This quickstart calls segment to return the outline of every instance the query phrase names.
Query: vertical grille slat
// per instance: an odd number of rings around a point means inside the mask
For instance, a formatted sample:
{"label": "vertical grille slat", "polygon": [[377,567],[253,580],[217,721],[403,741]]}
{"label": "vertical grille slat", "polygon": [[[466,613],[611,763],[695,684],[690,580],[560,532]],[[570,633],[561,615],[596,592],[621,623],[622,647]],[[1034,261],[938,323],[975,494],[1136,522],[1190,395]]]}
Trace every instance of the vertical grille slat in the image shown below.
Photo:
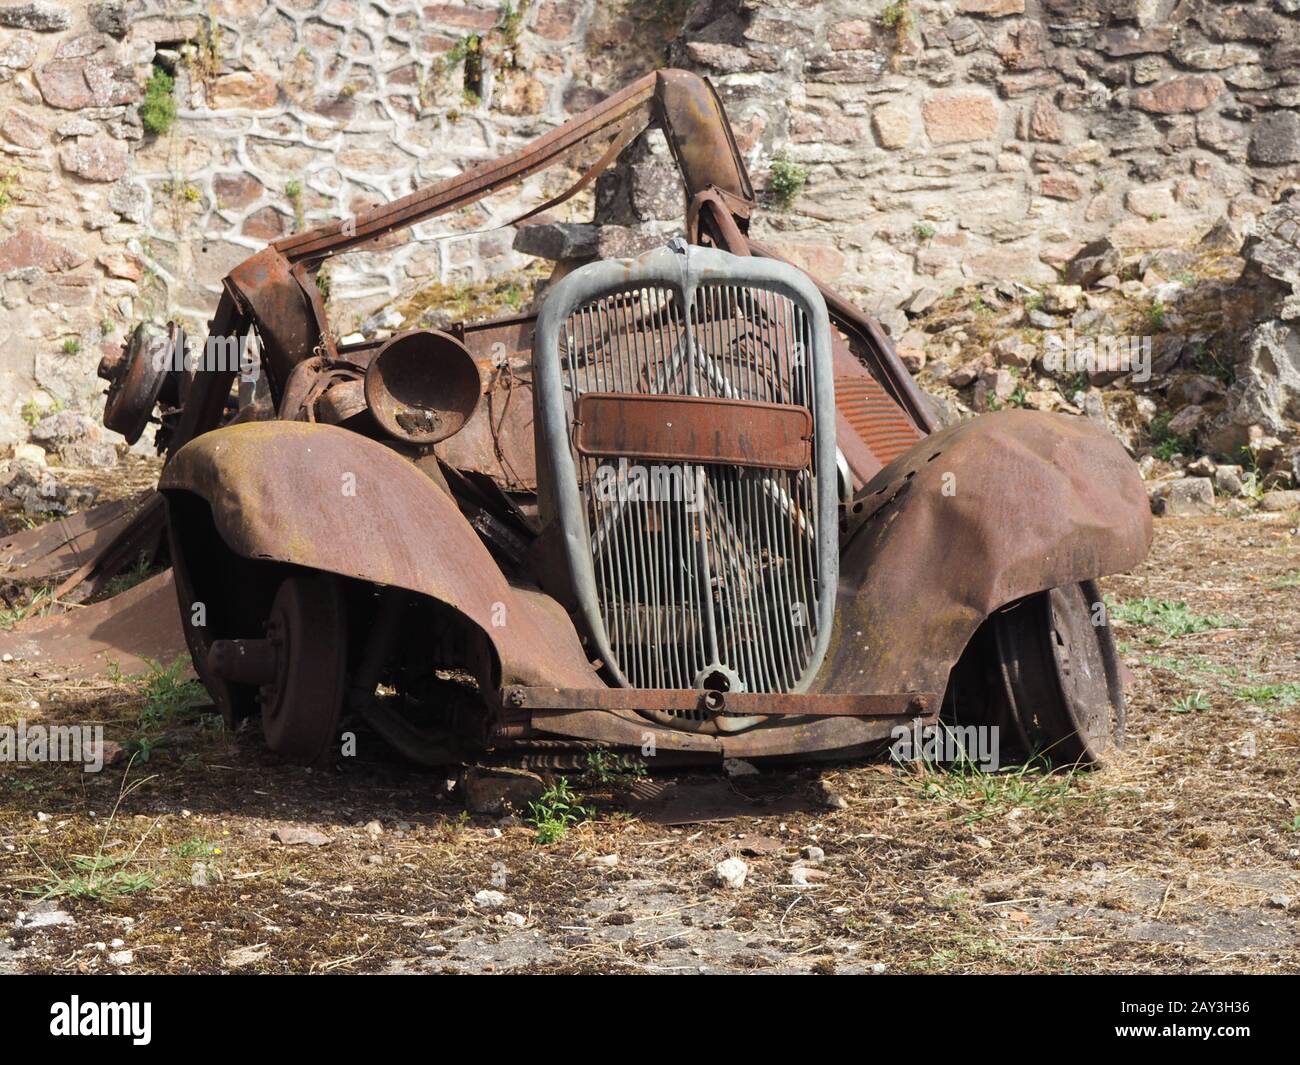
{"label": "vertical grille slat", "polygon": [[[833,436],[828,450],[823,439],[834,423],[829,357],[829,329],[814,289],[786,282],[776,265],[736,259],[737,268],[688,280],[667,269],[637,277],[634,268],[567,301],[548,332],[556,353],[553,391],[562,398],[540,422],[549,447],[562,448],[576,480],[575,510],[586,528],[567,530],[571,565],[588,570],[593,601],[583,605],[608,665],[620,682],[634,687],[698,687],[718,672],[724,685],[752,691],[790,691],[805,688],[825,649],[830,613],[823,597],[834,594],[834,506]],[[577,452],[573,405],[589,392],[686,396],[805,406],[812,412],[816,446],[810,466],[800,469],[713,465],[662,466]],[[721,254],[693,249],[691,254],[731,260]],[[557,284],[557,296],[581,270]],[[539,326],[539,350],[547,331]]]}

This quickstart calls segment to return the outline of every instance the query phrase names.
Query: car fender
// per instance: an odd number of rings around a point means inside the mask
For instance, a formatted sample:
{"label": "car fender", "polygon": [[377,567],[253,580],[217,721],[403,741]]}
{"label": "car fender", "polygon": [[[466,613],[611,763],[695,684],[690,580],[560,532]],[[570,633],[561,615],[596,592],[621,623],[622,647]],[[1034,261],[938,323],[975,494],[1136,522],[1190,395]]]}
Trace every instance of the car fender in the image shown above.
{"label": "car fender", "polygon": [[928,436],[881,470],[856,496],[849,509],[831,646],[813,690],[840,692],[945,691],[948,674],[981,622],[999,607],[1036,592],[1130,569],[1146,558],[1153,534],[1148,498],[1136,466],[1108,429],[1086,418],[1019,410],[987,414]]}
{"label": "car fender", "polygon": [[[451,497],[404,456],[380,443],[338,427],[298,422],[271,421],[233,425],[206,433],[180,448],[164,470],[159,487],[170,500],[184,491],[207,501],[219,538],[232,552],[246,559],[287,563],[427,595],[454,609],[484,632],[497,654],[498,682],[590,687],[602,684],[585,656],[573,624],[558,603],[534,589],[510,583]],[[183,546],[183,530],[172,530]]]}

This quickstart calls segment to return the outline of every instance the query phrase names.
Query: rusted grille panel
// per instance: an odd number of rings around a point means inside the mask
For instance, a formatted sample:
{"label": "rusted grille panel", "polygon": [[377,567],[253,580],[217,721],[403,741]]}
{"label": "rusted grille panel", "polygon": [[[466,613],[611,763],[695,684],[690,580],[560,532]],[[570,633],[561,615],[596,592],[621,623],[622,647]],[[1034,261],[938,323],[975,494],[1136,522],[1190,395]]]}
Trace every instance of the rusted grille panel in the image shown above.
{"label": "rusted grille panel", "polygon": [[[820,571],[816,463],[798,469],[710,464],[637,464],[635,460],[574,451],[600,615],[618,671],[631,687],[684,688],[719,685],[754,691],[788,691],[800,683],[818,642]],[[651,285],[629,287],[578,306],[564,319],[559,340],[571,442],[573,401],[589,393],[694,396],[812,408],[817,361],[812,358],[811,324],[804,308],[784,294],[751,285],[701,283],[687,307],[678,288]]]}
{"label": "rusted grille panel", "polygon": [[835,378],[836,405],[882,465],[887,464],[900,454],[908,450],[922,435],[908,416],[873,377],[864,372],[860,375],[840,375]]}

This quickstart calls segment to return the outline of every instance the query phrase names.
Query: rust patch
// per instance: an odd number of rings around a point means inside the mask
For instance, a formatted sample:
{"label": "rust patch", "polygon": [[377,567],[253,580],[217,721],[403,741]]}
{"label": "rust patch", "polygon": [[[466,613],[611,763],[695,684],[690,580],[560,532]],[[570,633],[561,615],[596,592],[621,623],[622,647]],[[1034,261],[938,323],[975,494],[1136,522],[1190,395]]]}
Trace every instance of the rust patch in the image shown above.
{"label": "rust patch", "polygon": [[807,468],[811,461],[813,420],[810,410],[801,406],[696,397],[600,393],[584,393],[574,405],[575,445],[580,454],[608,458],[626,457],[651,461],[717,464],[796,470]]}
{"label": "rust patch", "polygon": [[147,672],[150,661],[167,664],[187,654],[172,574],[164,571],[113,598],[63,614],[31,619],[0,635],[0,654],[12,655],[20,668],[63,672],[73,677],[88,678],[107,673],[114,666],[126,675]]}

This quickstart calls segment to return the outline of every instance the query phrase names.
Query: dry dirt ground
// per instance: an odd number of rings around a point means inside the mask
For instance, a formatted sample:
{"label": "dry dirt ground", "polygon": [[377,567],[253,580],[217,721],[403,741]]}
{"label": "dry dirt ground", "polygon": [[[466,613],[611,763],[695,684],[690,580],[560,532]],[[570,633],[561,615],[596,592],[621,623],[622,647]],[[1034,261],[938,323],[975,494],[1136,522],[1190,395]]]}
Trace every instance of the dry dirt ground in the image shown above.
{"label": "dry dirt ground", "polygon": [[[0,723],[103,723],[110,740],[134,742],[135,762],[88,775],[69,765],[0,766],[0,972],[721,972],[1298,972],[1300,965],[1300,549],[1295,513],[1158,521],[1154,552],[1140,571],[1104,582],[1124,659],[1132,670],[1127,749],[1108,769],[1088,774],[926,772],[868,762],[766,771],[730,781],[747,796],[796,798],[797,811],[674,828],[637,819],[622,800],[624,781],[569,774],[594,816],[547,845],[524,819],[469,815],[442,773],[406,767],[371,744],[333,770],[311,770],[280,763],[253,729],[227,736],[210,714],[184,706],[191,693],[172,677],[71,684],[37,676],[17,663],[0,667]],[[738,891],[716,886],[714,867],[729,856],[743,856],[749,875]]]}

